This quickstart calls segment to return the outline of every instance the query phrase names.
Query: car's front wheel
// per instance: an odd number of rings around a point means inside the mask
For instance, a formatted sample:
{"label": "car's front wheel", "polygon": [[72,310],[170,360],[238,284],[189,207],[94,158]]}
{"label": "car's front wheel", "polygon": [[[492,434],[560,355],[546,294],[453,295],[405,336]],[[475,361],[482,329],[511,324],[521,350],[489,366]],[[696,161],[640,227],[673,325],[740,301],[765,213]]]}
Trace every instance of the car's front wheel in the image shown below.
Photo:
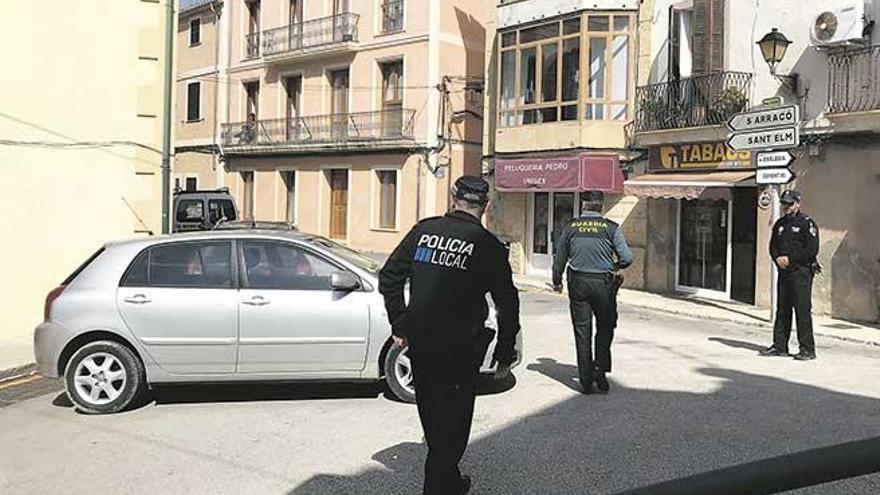
{"label": "car's front wheel", "polygon": [[65,384],[68,397],[84,412],[102,414],[119,412],[129,406],[145,387],[145,376],[143,364],[133,351],[118,342],[110,341],[95,341],[85,345],[76,351],[68,363],[65,372]]}
{"label": "car's front wheel", "polygon": [[409,403],[415,403],[416,399],[415,390],[413,379],[412,363],[408,355],[408,347],[401,348],[393,344],[386,355],[384,366],[385,379],[388,386],[393,395],[400,400]]}

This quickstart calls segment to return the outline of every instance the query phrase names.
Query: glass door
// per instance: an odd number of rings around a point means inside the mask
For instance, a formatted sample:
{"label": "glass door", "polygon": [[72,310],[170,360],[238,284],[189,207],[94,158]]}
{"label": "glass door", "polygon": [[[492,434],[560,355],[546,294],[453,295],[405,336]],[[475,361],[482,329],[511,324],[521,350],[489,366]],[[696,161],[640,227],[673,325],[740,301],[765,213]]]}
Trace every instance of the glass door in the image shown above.
{"label": "glass door", "polygon": [[569,222],[577,215],[578,193],[570,192],[541,192],[531,194],[529,222],[530,232],[528,271],[529,275],[549,278],[552,274],[553,254],[555,250],[555,242]]}
{"label": "glass door", "polygon": [[729,200],[700,200],[680,200],[679,207],[676,289],[681,292],[690,293],[705,297],[724,299],[730,299],[731,223],[732,208]]}

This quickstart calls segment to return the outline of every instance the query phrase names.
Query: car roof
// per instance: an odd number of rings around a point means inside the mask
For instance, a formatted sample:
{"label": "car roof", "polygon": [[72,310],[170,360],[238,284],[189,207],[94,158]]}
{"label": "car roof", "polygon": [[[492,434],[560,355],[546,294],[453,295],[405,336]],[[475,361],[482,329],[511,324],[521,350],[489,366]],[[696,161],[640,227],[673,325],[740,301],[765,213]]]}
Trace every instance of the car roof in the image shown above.
{"label": "car roof", "polygon": [[256,238],[300,241],[307,242],[321,237],[315,235],[303,233],[298,231],[292,230],[230,229],[227,230],[201,231],[169,234],[130,239],[110,242],[105,245],[109,247],[125,247],[138,246],[143,247],[170,242],[189,241],[207,241],[223,239],[237,239]]}

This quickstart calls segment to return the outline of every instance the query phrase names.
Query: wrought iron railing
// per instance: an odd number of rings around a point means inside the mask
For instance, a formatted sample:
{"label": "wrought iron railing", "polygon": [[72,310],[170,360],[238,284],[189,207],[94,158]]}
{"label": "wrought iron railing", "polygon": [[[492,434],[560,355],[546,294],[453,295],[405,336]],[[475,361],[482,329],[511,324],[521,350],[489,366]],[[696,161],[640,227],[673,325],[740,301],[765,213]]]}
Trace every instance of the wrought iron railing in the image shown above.
{"label": "wrought iron railing", "polygon": [[260,56],[260,34],[261,33],[257,32],[246,35],[246,58],[256,58]]}
{"label": "wrought iron railing", "polygon": [[868,47],[831,54],[829,58],[829,77],[828,114],[874,110],[880,109],[880,45]]}
{"label": "wrought iron railing", "polygon": [[358,41],[358,25],[359,15],[352,13],[343,13],[332,16],[294,24],[270,30],[264,31],[262,47],[264,56],[274,55],[341,43]]}
{"label": "wrought iron railing", "polygon": [[404,0],[385,0],[382,5],[382,29],[383,33],[393,33],[402,31],[404,28]]}
{"label": "wrought iron railing", "polygon": [[337,114],[303,117],[262,120],[254,122],[240,122],[224,124],[222,128],[222,144],[227,147],[248,146],[272,146],[322,144],[349,144],[389,141],[412,140],[415,111],[410,108],[369,112]]}
{"label": "wrought iron railing", "polygon": [[748,108],[750,100],[750,89],[752,74],[739,72],[720,72],[711,74],[638,87],[636,93],[637,112],[635,122],[635,132],[693,127],[723,124],[733,115]]}

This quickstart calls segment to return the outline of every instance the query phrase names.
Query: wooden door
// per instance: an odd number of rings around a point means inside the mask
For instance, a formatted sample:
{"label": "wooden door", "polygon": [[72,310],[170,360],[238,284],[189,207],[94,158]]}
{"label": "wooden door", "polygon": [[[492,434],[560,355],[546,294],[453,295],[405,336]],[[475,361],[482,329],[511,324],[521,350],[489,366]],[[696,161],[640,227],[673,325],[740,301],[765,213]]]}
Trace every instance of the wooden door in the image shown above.
{"label": "wooden door", "polygon": [[330,237],[334,239],[345,239],[347,236],[347,219],[348,197],[348,171],[344,169],[332,169],[330,173],[331,197],[330,226]]}
{"label": "wooden door", "polygon": [[347,69],[330,72],[332,91],[331,97],[332,113],[332,138],[336,141],[344,141],[348,136],[348,126],[349,72]]}

